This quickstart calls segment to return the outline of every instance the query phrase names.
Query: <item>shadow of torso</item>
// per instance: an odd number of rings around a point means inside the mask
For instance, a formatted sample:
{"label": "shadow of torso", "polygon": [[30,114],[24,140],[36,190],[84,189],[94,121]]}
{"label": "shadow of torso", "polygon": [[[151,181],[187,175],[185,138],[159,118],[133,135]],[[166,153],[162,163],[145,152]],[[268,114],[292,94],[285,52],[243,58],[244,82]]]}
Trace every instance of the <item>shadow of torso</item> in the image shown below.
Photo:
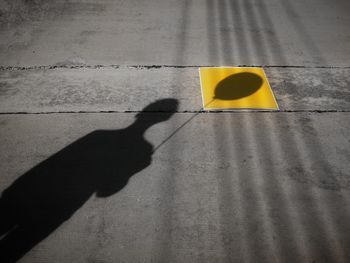
{"label": "shadow of torso", "polygon": [[63,220],[69,218],[95,191],[98,197],[107,197],[117,192],[125,186],[131,176],[149,165],[151,161],[152,145],[144,140],[142,136],[131,136],[130,131],[122,130],[120,131],[95,131],[80,139],[33,168],[12,184],[3,194],[4,201],[11,202],[13,209],[12,214],[18,214],[17,220],[44,220],[48,218]]}
{"label": "shadow of torso", "polygon": [[142,170],[150,164],[153,149],[152,145],[143,138],[143,130],[128,128],[123,130],[111,131],[95,131],[78,140],[36,166],[23,175],[4,191],[0,200],[1,216],[6,219],[0,224],[1,228],[0,235],[8,234],[0,241],[0,252],[7,254],[8,262],[19,258],[38,242],[55,230],[61,223],[68,219],[95,193],[99,197],[107,197],[116,193],[124,187],[132,175]]}

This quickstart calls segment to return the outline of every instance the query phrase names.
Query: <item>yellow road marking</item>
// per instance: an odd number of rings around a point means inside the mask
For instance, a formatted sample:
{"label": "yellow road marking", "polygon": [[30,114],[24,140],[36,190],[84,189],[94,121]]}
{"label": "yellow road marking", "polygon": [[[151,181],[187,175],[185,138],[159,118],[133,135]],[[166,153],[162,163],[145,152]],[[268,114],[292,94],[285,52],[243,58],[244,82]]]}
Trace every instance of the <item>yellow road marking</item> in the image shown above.
{"label": "yellow road marking", "polygon": [[246,67],[203,67],[199,69],[203,103],[203,108],[206,110],[224,109],[222,110],[237,109],[275,110],[279,110],[279,108],[265,74],[262,68]]}

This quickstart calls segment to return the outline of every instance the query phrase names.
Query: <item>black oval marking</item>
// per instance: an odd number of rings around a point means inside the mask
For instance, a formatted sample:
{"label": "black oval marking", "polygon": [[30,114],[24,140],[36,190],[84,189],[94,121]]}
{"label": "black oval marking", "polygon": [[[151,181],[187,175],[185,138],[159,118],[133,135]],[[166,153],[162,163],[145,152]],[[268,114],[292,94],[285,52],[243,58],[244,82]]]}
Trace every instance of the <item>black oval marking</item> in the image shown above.
{"label": "black oval marking", "polygon": [[263,83],[263,79],[258,75],[253,73],[247,72],[243,72],[241,73],[233,74],[220,81],[216,87],[215,91],[215,95],[214,99],[227,100],[234,100],[249,96],[257,91],[261,87]]}

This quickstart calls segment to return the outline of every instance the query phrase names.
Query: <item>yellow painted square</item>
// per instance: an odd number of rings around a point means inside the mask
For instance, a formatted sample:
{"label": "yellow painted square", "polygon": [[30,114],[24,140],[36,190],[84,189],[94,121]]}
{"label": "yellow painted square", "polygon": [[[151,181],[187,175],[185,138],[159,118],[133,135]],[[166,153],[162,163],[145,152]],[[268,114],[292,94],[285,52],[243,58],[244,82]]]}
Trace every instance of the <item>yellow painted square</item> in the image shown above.
{"label": "yellow painted square", "polygon": [[217,110],[240,109],[271,110],[278,110],[279,108],[265,74],[262,68],[246,67],[203,67],[199,69],[203,103],[203,108],[206,110]]}

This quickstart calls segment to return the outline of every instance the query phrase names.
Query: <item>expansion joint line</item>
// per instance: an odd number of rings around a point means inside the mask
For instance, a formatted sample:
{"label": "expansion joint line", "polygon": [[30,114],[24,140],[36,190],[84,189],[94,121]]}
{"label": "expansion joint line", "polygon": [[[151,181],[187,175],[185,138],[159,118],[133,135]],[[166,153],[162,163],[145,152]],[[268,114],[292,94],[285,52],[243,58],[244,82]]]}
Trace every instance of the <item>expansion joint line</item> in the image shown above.
{"label": "expansion joint line", "polygon": [[[74,65],[69,64],[65,65],[49,65],[27,66],[0,66],[0,71],[16,71],[37,70],[41,70],[64,69],[102,69],[106,68],[115,69],[153,69],[172,68],[176,69],[177,68],[184,69],[189,68],[212,67],[217,67],[217,65],[112,65],[88,65],[84,64]],[[313,69],[350,69],[350,66],[315,66],[293,65],[235,65],[235,67],[249,67],[272,68],[292,68]]]}
{"label": "expansion joint line", "polygon": [[167,113],[182,114],[215,114],[219,113],[230,114],[255,113],[260,114],[273,113],[271,114],[284,113],[320,113],[318,114],[327,113],[349,113],[350,110],[278,110],[280,111],[272,110],[209,110],[211,111],[203,110],[194,110],[172,111],[143,111],[139,110],[131,111],[130,110],[126,111],[116,111],[113,110],[109,111],[58,111],[36,112],[0,112],[0,115],[16,115],[14,114],[23,115],[35,115],[62,114],[115,114],[136,114],[141,112],[147,114],[160,114],[164,113],[169,114]]}

